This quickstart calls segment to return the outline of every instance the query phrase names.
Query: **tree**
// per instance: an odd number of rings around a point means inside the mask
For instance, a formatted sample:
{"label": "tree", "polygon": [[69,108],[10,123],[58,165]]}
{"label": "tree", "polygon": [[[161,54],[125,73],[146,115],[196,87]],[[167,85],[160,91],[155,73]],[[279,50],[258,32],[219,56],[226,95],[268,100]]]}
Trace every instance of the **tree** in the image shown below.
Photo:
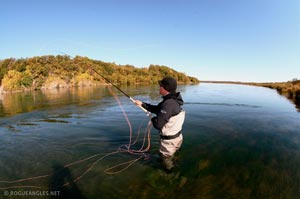
{"label": "tree", "polygon": [[4,79],[3,77],[2,83],[4,90],[8,90],[19,89],[21,86],[22,74],[19,72],[15,70],[9,70],[7,74],[5,74]]}

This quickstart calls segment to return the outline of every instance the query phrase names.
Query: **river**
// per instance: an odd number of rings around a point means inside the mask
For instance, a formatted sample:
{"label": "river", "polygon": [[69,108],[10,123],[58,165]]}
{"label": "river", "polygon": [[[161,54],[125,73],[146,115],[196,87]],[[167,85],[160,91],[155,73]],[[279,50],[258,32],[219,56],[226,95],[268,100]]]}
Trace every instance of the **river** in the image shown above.
{"label": "river", "polygon": [[[256,198],[269,198],[294,199],[300,196],[300,114],[292,103],[272,89],[241,85],[203,83],[198,85],[179,86],[178,90],[182,95],[185,102],[184,107],[187,114],[183,129],[184,142],[180,151],[176,156],[176,169],[170,173],[165,173],[160,166],[158,153],[159,137],[155,128],[151,132],[151,148],[146,158],[142,158],[120,173],[112,175],[105,173],[106,169],[127,161],[134,160],[138,156],[125,153],[114,154],[101,159],[106,154],[116,151],[119,146],[129,143],[129,128],[120,107],[106,87],[81,88],[65,90],[35,91],[37,92],[7,94],[0,99],[0,198],[32,198],[34,194],[39,194],[40,198],[164,198],[203,198],[207,199]],[[148,120],[147,115],[133,104],[117,90],[113,89],[121,101],[131,123],[135,135],[140,125],[144,129]],[[137,99],[155,104],[161,100],[158,91],[158,86],[132,86],[122,88],[125,92]],[[88,157],[92,158],[66,167],[64,166]],[[29,178],[44,176],[36,179]],[[25,181],[13,182],[20,179]],[[66,182],[70,185],[63,186]]]}

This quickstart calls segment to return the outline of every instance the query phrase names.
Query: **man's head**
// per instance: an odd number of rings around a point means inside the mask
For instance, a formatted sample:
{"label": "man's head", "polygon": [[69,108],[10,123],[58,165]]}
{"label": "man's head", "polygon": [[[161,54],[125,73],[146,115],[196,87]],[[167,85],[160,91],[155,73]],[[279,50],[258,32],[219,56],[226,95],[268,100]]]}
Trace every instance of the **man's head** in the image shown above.
{"label": "man's head", "polygon": [[[160,87],[161,87],[165,90],[170,93],[172,93],[176,92],[177,86],[177,82],[174,78],[170,77],[166,77],[161,80],[159,82]],[[161,93],[161,94],[165,95],[162,93]]]}

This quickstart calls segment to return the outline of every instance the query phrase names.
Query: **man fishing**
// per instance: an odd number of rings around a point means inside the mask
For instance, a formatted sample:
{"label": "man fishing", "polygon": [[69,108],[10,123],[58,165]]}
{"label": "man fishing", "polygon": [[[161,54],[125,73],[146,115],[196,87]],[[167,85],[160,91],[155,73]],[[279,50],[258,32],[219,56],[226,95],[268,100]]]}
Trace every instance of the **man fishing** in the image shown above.
{"label": "man fishing", "polygon": [[140,106],[153,113],[157,115],[151,119],[154,127],[159,130],[160,134],[160,148],[159,150],[162,158],[162,162],[166,170],[170,171],[174,167],[173,158],[175,153],[181,146],[183,139],[182,133],[181,132],[185,117],[185,112],[182,108],[183,100],[180,93],[176,92],[177,86],[177,82],[174,78],[170,77],[166,77],[159,81],[160,88],[159,91],[162,96],[163,100],[157,105],[153,105],[137,100],[135,100],[136,105]]}

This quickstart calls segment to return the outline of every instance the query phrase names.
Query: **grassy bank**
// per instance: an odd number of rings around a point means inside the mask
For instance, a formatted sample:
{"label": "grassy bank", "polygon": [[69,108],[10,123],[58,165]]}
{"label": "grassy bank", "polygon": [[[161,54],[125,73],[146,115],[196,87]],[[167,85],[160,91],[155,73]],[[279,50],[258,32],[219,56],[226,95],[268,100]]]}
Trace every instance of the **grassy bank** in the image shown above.
{"label": "grassy bank", "polygon": [[282,82],[278,82],[262,83],[244,82],[224,81],[200,81],[203,83],[214,83],[233,84],[251,85],[256,86],[261,86],[273,89],[276,89],[278,93],[285,96],[296,104],[297,108],[300,109],[300,80],[292,80],[294,81]]}
{"label": "grassy bank", "polygon": [[266,87],[274,89],[276,89],[280,94],[285,96],[294,102],[299,108],[300,102],[300,80],[297,80],[293,81],[277,83],[252,83],[253,85]]}

